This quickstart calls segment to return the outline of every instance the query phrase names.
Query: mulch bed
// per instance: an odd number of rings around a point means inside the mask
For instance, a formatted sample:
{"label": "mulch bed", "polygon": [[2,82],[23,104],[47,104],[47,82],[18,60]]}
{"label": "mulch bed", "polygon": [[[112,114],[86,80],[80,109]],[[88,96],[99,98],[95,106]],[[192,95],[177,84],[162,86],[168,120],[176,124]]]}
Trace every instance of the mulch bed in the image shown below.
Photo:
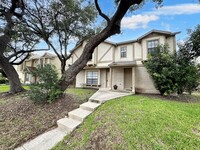
{"label": "mulch bed", "polygon": [[0,93],[0,100],[4,102],[3,104],[0,103],[0,136],[1,134],[0,141],[0,149],[13,149],[19,146],[23,143],[29,140],[46,131],[56,127],[56,121],[61,118],[67,116],[68,112],[78,107],[84,100],[79,101],[76,97],[69,95],[64,96],[54,103],[50,104],[34,104],[27,96],[27,92],[19,94],[13,95],[8,95],[4,93]]}

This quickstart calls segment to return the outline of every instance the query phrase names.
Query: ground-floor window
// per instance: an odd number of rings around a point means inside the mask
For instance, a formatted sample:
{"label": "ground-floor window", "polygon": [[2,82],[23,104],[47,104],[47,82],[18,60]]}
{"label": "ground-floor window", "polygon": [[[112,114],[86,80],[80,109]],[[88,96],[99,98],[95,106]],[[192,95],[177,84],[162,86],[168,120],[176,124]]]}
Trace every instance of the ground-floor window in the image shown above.
{"label": "ground-floor window", "polygon": [[98,83],[98,72],[96,71],[87,71],[86,80],[86,84],[91,85],[97,85]]}

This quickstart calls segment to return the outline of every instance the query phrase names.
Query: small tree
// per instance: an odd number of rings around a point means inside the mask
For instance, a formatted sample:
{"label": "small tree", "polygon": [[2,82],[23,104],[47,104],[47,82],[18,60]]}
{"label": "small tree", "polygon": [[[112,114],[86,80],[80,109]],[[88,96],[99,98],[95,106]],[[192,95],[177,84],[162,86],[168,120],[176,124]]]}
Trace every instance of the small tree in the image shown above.
{"label": "small tree", "polygon": [[176,92],[181,95],[183,92],[189,92],[191,95],[191,92],[195,90],[198,85],[199,85],[200,73],[197,66],[191,58],[188,52],[188,56],[187,53],[187,49],[181,49],[176,53],[173,54],[169,52],[168,48],[170,48],[166,45],[162,45],[164,46],[158,46],[157,51],[155,54],[149,56],[149,60],[145,62],[145,66],[146,66],[148,71],[152,77],[156,88],[160,91],[161,95],[166,94],[170,94]]}
{"label": "small tree", "polygon": [[58,75],[55,69],[55,66],[53,66],[49,64],[42,66],[38,66],[36,70],[36,71],[33,72],[33,75],[38,77],[39,79],[38,83],[34,85],[30,86],[30,90],[31,88],[29,95],[31,100],[35,101],[33,102],[42,103],[46,102],[50,103],[54,101],[59,97],[62,92],[58,89]]}
{"label": "small tree", "polygon": [[148,61],[145,62],[145,66],[146,66],[148,71],[152,77],[156,88],[160,91],[161,95],[168,94],[170,94],[176,91],[177,87],[176,78],[175,79],[176,69],[176,65],[174,62],[174,55],[170,53],[168,49],[169,47],[166,45],[161,46],[161,45],[157,47],[157,52],[152,55],[149,55],[148,57]]}
{"label": "small tree", "polygon": [[179,44],[179,50],[176,55],[177,73],[176,80],[177,78],[178,90],[178,94],[182,94],[185,91],[190,93],[190,95],[192,91],[194,91],[199,84],[200,74],[198,70],[198,66],[196,64],[194,60],[194,53],[191,53],[190,48],[189,50],[186,46],[185,48],[185,43],[184,46],[180,46]]}

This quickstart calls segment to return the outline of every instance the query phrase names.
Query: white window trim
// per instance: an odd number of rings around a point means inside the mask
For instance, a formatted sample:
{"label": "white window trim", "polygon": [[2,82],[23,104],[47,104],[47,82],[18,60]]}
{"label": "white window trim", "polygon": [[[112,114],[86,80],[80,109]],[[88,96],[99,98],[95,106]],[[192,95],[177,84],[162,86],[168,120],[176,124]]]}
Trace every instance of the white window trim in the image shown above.
{"label": "white window trim", "polygon": [[[121,46],[120,49],[120,58],[127,58],[127,46]],[[126,56],[124,57],[122,57],[122,50],[121,52],[122,48],[126,49],[125,50]]]}
{"label": "white window trim", "polygon": [[86,70],[85,73],[85,83],[87,83],[87,72],[92,72],[90,71],[95,72],[96,71],[98,76],[97,81],[99,86],[100,84],[100,70],[99,69],[97,70],[93,69],[95,70]]}
{"label": "white window trim", "polygon": [[152,41],[156,41],[157,40],[158,41],[158,45],[160,45],[160,38],[152,38],[154,39],[150,39],[146,40],[146,46],[147,56],[149,54],[148,47],[148,42]]}

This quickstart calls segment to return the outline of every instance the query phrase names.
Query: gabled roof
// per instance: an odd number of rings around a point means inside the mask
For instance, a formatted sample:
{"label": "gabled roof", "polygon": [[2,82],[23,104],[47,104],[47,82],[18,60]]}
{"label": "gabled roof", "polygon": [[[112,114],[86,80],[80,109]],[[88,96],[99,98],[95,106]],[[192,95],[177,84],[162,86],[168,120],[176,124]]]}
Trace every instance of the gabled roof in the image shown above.
{"label": "gabled roof", "polygon": [[[73,53],[78,47],[83,46],[81,45],[85,42],[83,41],[79,42],[71,51],[70,49],[70,53]],[[115,46],[118,45],[116,43],[106,40],[102,42],[106,43],[111,44]]]}
{"label": "gabled roof", "polygon": [[139,41],[149,35],[153,33],[157,33],[162,34],[168,36],[173,36],[180,33],[181,32],[173,32],[158,30],[152,30],[143,35],[138,38],[137,41]]}
{"label": "gabled roof", "polygon": [[[150,31],[145,34],[134,40],[132,40],[121,42],[116,43],[106,40],[103,42],[114,45],[115,46],[126,44],[137,42],[139,42],[143,39],[149,35],[153,33],[156,33],[161,34],[167,36],[176,36],[174,35],[181,33],[179,32],[172,32],[160,30],[152,30]],[[80,41],[70,52],[71,53],[73,53],[78,47],[82,46],[82,45],[84,41]]]}
{"label": "gabled roof", "polygon": [[158,30],[152,30],[150,31],[136,39],[135,40],[131,40],[117,43],[117,45],[127,44],[135,42],[139,42],[146,37],[153,33],[156,33],[168,36],[176,36],[174,35],[181,33],[179,32],[173,32]]}
{"label": "gabled roof", "polygon": [[45,52],[41,57],[48,58],[52,58],[57,56],[51,53]]}

